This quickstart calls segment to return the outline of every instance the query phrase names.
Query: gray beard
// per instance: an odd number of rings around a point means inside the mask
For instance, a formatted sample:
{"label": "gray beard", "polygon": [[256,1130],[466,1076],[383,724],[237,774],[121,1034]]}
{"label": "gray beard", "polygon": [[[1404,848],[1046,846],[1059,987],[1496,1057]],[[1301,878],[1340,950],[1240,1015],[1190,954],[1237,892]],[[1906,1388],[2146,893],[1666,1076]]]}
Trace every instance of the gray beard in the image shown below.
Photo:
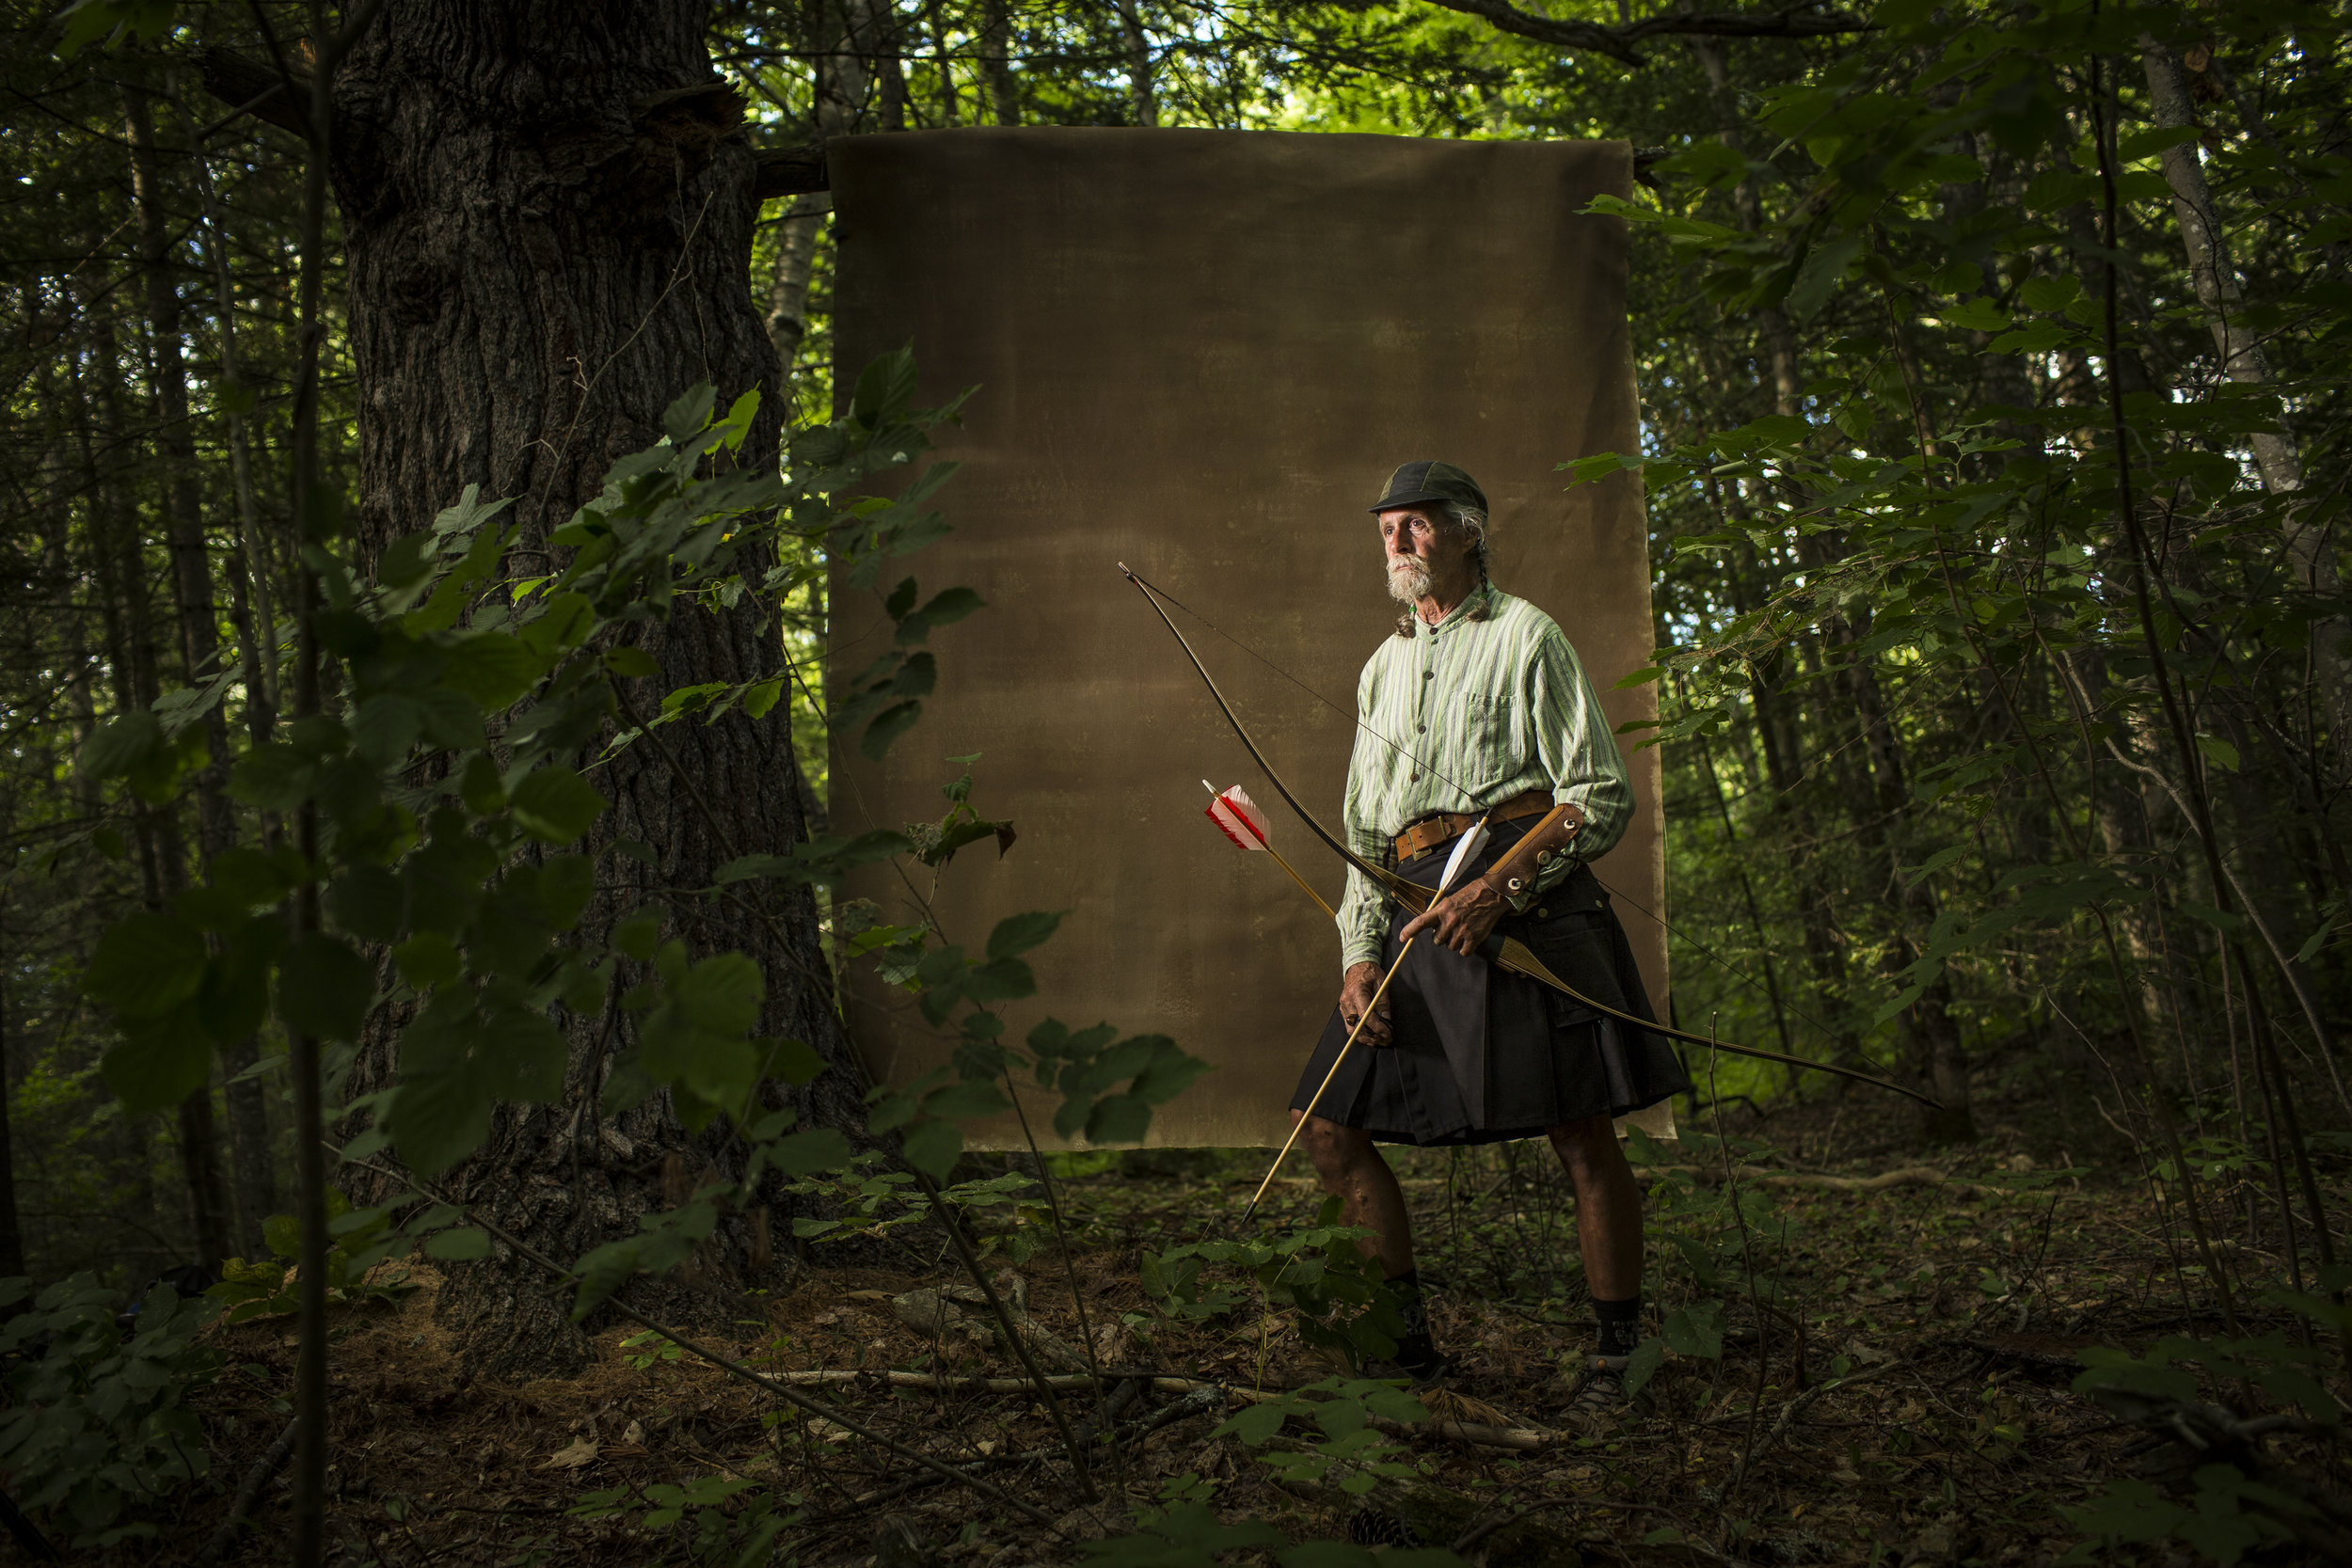
{"label": "gray beard", "polygon": [[1433,578],[1426,566],[1416,561],[1405,561],[1391,564],[1388,573],[1388,590],[1396,601],[1409,607],[1429,594],[1433,585]]}

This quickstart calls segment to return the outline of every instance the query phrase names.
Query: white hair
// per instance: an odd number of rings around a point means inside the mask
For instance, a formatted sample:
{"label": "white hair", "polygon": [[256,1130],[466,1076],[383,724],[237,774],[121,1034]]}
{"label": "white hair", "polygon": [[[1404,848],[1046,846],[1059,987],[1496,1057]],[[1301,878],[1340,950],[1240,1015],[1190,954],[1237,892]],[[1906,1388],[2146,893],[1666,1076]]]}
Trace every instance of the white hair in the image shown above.
{"label": "white hair", "polygon": [[1477,562],[1482,580],[1487,578],[1491,554],[1489,532],[1490,519],[1486,512],[1457,502],[1446,502],[1445,509],[1449,520],[1468,533],[1474,544]]}

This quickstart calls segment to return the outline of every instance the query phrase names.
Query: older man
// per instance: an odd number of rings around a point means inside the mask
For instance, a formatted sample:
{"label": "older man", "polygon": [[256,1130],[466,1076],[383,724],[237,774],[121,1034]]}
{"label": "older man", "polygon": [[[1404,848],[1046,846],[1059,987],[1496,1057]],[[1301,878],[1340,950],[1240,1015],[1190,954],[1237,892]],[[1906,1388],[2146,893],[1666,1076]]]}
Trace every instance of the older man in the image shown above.
{"label": "older man", "polygon": [[[1575,1186],[1581,1254],[1600,1332],[1578,1401],[1588,1411],[1623,1402],[1626,1358],[1638,1343],[1643,1245],[1640,1196],[1612,1121],[1691,1086],[1665,1041],[1486,962],[1477,952],[1497,928],[1520,940],[1578,991],[1627,1013],[1654,1019],[1609,897],[1585,864],[1621,839],[1634,808],[1626,765],[1575,651],[1549,615],[1491,585],[1486,499],[1465,471],[1438,461],[1399,467],[1375,507],[1391,595],[1410,609],[1364,668],[1359,686],[1359,725],[1343,807],[1347,835],[1359,854],[1434,889],[1459,835],[1488,813],[1491,840],[1445,897],[1416,918],[1355,872],[1339,912],[1344,976],[1339,1003],[1300,1080],[1292,1113],[1301,1117],[1336,1059],[1341,1065],[1301,1132],[1327,1189],[1343,1198],[1348,1221],[1362,1226],[1407,1319],[1396,1365],[1420,1382],[1443,1372],[1422,1307],[1405,1199],[1377,1142],[1443,1147],[1547,1136]],[[1486,872],[1558,802],[1567,805],[1541,871],[1514,896]],[[1413,936],[1422,934],[1375,1008],[1372,1004],[1382,975]],[[1353,1050],[1338,1054],[1367,1006],[1374,1010]]]}

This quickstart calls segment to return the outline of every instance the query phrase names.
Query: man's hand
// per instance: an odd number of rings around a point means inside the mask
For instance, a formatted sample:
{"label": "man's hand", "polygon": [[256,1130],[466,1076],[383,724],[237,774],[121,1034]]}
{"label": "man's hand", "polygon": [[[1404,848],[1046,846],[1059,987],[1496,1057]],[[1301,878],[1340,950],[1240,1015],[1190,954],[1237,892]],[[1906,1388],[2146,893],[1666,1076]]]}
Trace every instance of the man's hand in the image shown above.
{"label": "man's hand", "polygon": [[1502,895],[1482,879],[1469,882],[1431,907],[1401,929],[1400,940],[1409,941],[1423,931],[1431,932],[1436,942],[1466,957],[1473,957],[1510,909]]}
{"label": "man's hand", "polygon": [[[1339,1003],[1342,1025],[1353,1032],[1372,1002],[1382,974],[1381,966],[1369,961],[1355,964],[1346,972]],[[1387,1045],[1391,1035],[1388,1020],[1391,1004],[1383,996],[1374,1016],[1364,1023],[1360,1038],[1375,1048]]]}

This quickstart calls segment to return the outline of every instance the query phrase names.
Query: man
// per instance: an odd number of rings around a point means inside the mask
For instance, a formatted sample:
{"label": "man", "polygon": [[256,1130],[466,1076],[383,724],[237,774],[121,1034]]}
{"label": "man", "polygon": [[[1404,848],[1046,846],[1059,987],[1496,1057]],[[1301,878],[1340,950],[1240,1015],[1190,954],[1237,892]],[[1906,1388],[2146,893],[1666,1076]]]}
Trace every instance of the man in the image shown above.
{"label": "man", "polygon": [[[1417,918],[1355,871],[1339,912],[1344,977],[1341,995],[1291,1106],[1302,1117],[1336,1059],[1340,1065],[1300,1133],[1327,1190],[1342,1197],[1347,1221],[1362,1226],[1407,1321],[1395,1363],[1419,1383],[1445,1370],[1429,1334],[1402,1192],[1375,1144],[1466,1145],[1546,1135],[1576,1188],[1581,1254],[1600,1327],[1577,1402],[1594,1413],[1623,1403],[1626,1359],[1640,1340],[1641,1199],[1612,1119],[1689,1089],[1689,1081],[1663,1039],[1575,1004],[1549,986],[1491,967],[1477,949],[1497,928],[1518,939],[1577,991],[1640,1018],[1654,1019],[1622,929],[1587,862],[1620,840],[1634,808],[1626,765],[1577,655],[1549,616],[1490,584],[1487,502],[1458,467],[1424,460],[1398,467],[1375,507],[1391,595],[1411,609],[1364,668],[1343,816],[1353,848],[1434,889],[1459,835],[1489,812],[1490,842],[1457,876],[1454,890]],[[1515,897],[1487,872],[1558,801],[1571,808],[1551,830],[1542,867]],[[1414,936],[1419,940],[1375,1006],[1381,977]],[[1369,1007],[1373,1015],[1343,1059],[1341,1047]]]}

